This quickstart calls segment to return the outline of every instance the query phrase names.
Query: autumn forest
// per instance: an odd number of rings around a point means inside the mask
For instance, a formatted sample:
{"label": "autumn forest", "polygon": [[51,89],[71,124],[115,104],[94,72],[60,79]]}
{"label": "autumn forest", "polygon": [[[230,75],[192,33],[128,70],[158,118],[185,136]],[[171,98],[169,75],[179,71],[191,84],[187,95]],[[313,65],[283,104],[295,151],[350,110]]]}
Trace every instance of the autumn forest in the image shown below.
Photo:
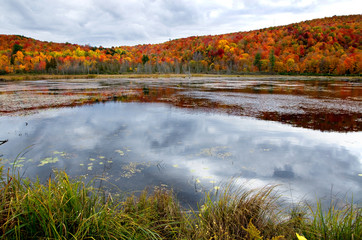
{"label": "autumn forest", "polygon": [[362,71],[362,54],[361,33],[362,15],[351,15],[347,16],[338,16],[301,22],[284,26],[267,28],[259,30],[211,36],[196,36],[168,41],[164,43],[114,47],[109,48],[75,45],[77,44],[47,42],[17,35],[0,35],[0,74],[23,73],[78,74],[108,74],[131,73],[216,73],[237,74],[258,72],[267,73],[292,74],[359,75]]}

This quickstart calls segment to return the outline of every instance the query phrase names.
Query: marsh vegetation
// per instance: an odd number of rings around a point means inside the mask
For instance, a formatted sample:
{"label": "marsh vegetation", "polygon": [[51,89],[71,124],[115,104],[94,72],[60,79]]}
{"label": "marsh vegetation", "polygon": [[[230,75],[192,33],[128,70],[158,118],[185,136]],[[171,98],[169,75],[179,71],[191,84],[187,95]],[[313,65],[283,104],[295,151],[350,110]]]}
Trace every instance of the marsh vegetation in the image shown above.
{"label": "marsh vegetation", "polygon": [[202,239],[297,239],[296,233],[309,239],[358,239],[361,235],[361,186],[362,168],[360,160],[361,148],[361,82],[355,79],[265,76],[223,77],[163,77],[157,78],[59,79],[0,82],[0,145],[0,152],[2,168],[0,221],[3,239],[36,239],[40,238],[63,239]]}
{"label": "marsh vegetation", "polygon": [[119,195],[107,193],[101,189],[95,188],[92,181],[86,184],[79,179],[71,179],[64,171],[56,171],[54,178],[49,178],[46,184],[26,179],[21,179],[19,175],[10,173],[3,175],[1,166],[1,173],[3,177],[0,182],[0,230],[2,234],[2,239],[156,239],[296,239],[297,233],[309,239],[359,239],[362,235],[362,210],[350,202],[337,209],[332,201],[326,212],[321,205],[300,208],[286,209],[278,205],[277,199],[273,186],[250,190],[240,188],[232,189],[232,183],[218,193],[207,193],[197,209],[185,209],[180,206],[172,190],[163,187],[159,187],[152,190],[145,190],[137,194],[127,195],[121,191]]}

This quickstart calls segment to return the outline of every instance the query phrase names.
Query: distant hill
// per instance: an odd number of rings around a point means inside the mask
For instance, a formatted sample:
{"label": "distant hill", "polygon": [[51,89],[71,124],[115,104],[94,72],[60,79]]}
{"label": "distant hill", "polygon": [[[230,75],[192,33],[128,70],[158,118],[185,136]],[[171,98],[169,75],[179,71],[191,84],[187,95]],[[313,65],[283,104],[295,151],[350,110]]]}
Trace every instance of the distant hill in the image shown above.
{"label": "distant hill", "polygon": [[361,31],[362,15],[350,15],[348,16],[337,16],[258,30],[210,36],[196,36],[174,40],[159,44],[152,44],[106,48],[86,46],[67,43],[57,43],[40,41],[22,36],[14,35],[0,35],[0,74],[17,73],[46,73],[69,74],[108,73],[156,73],[183,73],[187,72],[200,73],[242,73],[259,72],[309,74],[332,74],[336,75],[353,74],[362,74],[362,36]]}

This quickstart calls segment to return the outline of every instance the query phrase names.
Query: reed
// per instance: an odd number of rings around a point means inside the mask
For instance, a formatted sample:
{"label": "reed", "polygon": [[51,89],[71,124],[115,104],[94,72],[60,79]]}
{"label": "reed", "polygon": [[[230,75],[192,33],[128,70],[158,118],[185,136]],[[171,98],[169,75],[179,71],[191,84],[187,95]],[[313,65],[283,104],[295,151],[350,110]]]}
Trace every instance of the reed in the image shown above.
{"label": "reed", "polygon": [[86,185],[80,180],[70,180],[68,176],[65,172],[57,171],[54,179],[49,179],[47,184],[42,184],[38,181],[21,180],[9,174],[1,183],[0,224],[0,228],[2,235],[2,239],[117,239],[151,239],[156,237],[156,233],[144,228],[123,211],[118,210],[120,205],[108,199],[102,198],[90,185]]}
{"label": "reed", "polygon": [[347,203],[340,208],[332,202],[328,209],[324,211],[320,201],[314,206],[294,208],[287,212],[280,206],[274,186],[267,186],[263,188],[248,190],[242,187],[236,187],[230,184],[216,194],[206,192],[204,200],[198,209],[183,209],[172,191],[161,187],[120,198],[110,194],[100,194],[100,189],[96,189],[94,182],[85,183],[80,179],[72,179],[63,171],[55,171],[55,177],[48,179],[47,183],[40,183],[39,180],[31,181],[23,178],[9,170],[4,173],[4,169],[0,165],[0,227],[1,239],[209,239],[262,239],[266,240],[289,239],[361,239],[362,233],[361,208],[353,203]]}
{"label": "reed", "polygon": [[309,214],[310,218],[306,220],[304,230],[304,235],[309,239],[327,239],[325,240],[334,239],[342,239],[347,240],[362,239],[362,209],[354,204],[346,202],[341,206],[337,207],[338,202],[331,201],[331,202],[326,211],[319,200],[315,206],[309,206]]}

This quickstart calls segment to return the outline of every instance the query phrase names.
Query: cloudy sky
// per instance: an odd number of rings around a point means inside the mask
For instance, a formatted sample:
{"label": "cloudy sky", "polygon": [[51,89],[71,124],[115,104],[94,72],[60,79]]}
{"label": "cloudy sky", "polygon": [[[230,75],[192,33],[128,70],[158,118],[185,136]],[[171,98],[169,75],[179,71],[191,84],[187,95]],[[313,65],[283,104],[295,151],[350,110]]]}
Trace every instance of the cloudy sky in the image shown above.
{"label": "cloudy sky", "polygon": [[198,35],[209,35],[258,29],[271,26],[277,26],[317,18],[321,18],[336,15],[362,14],[362,4],[360,0],[251,0],[104,0],[0,0],[0,34],[18,34],[46,41],[67,42],[97,46],[101,45],[107,47],[114,46],[164,42],[172,39]]}

